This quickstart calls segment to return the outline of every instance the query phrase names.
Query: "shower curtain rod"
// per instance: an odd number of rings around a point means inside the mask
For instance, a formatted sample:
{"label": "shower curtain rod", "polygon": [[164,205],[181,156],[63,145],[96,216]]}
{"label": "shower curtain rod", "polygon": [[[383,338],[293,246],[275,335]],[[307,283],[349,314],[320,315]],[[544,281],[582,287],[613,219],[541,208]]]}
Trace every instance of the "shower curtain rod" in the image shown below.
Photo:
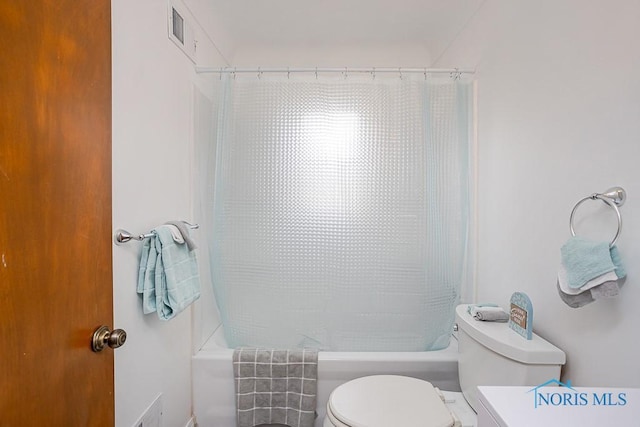
{"label": "shower curtain rod", "polygon": [[436,73],[465,74],[473,74],[476,72],[470,69],[448,68],[405,68],[401,67],[395,68],[386,67],[378,68],[374,67],[364,68],[351,68],[347,67],[339,68],[316,67],[312,68],[286,67],[274,68],[234,68],[228,67],[224,68],[206,67],[196,67],[196,73],[203,73],[233,74],[240,73],[256,73],[258,74],[267,73],[331,73],[335,72],[342,73],[367,73],[371,74],[384,73],[414,73],[431,74]]}

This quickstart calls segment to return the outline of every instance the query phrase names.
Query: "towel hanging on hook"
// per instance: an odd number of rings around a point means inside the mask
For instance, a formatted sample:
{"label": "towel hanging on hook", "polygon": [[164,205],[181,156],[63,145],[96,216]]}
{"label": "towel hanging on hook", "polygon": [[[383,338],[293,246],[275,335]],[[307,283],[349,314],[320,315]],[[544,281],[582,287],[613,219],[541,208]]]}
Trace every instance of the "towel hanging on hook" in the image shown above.
{"label": "towel hanging on hook", "polygon": [[154,229],[150,238],[144,240],[140,254],[140,264],[136,292],[142,297],[142,309],[144,314],[156,313],[161,320],[170,320],[200,297],[200,289],[199,270],[195,251],[189,244],[189,231],[185,225],[177,221],[172,221]]}

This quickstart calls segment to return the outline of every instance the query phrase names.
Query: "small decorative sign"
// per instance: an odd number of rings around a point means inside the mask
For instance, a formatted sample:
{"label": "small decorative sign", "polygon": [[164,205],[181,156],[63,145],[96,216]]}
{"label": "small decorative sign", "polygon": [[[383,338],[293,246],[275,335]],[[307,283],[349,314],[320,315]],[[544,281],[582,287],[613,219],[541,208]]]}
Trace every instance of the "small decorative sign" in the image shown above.
{"label": "small decorative sign", "polygon": [[525,293],[520,292],[516,292],[512,294],[510,302],[510,314],[509,327],[528,340],[532,340],[533,310],[531,300]]}

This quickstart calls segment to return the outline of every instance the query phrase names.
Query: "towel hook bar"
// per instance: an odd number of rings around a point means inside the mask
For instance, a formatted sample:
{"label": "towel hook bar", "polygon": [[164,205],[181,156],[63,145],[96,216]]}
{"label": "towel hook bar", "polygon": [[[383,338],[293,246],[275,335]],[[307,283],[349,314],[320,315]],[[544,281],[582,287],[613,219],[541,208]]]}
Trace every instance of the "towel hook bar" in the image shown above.
{"label": "towel hook bar", "polygon": [[616,233],[609,245],[610,247],[614,246],[621,232],[622,226],[622,220],[620,212],[618,208],[624,204],[626,200],[626,191],[620,187],[614,187],[607,190],[603,193],[594,193],[589,196],[583,198],[576,203],[573,208],[570,215],[570,232],[575,238],[576,234],[574,228],[574,216],[577,209],[582,203],[588,200],[600,200],[613,209],[616,214],[618,224]]}
{"label": "towel hook bar", "polygon": [[[147,238],[153,237],[155,234],[152,232],[145,234],[134,235],[126,230],[122,229],[116,229],[114,236],[114,240],[115,244],[120,245],[128,242],[132,240],[142,241]],[[196,224],[192,224],[186,221],[181,221],[184,223],[191,229],[198,229],[200,225]]]}

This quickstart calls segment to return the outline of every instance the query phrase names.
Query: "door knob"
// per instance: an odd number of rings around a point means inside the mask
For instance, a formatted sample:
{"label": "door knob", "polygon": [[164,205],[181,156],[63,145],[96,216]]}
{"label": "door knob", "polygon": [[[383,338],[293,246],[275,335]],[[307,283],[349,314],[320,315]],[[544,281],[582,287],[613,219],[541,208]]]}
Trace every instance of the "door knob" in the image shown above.
{"label": "door knob", "polygon": [[127,335],[125,331],[121,329],[116,329],[111,332],[107,326],[100,326],[94,333],[92,339],[92,350],[95,352],[100,352],[107,346],[112,348],[116,348],[120,347],[125,343]]}

